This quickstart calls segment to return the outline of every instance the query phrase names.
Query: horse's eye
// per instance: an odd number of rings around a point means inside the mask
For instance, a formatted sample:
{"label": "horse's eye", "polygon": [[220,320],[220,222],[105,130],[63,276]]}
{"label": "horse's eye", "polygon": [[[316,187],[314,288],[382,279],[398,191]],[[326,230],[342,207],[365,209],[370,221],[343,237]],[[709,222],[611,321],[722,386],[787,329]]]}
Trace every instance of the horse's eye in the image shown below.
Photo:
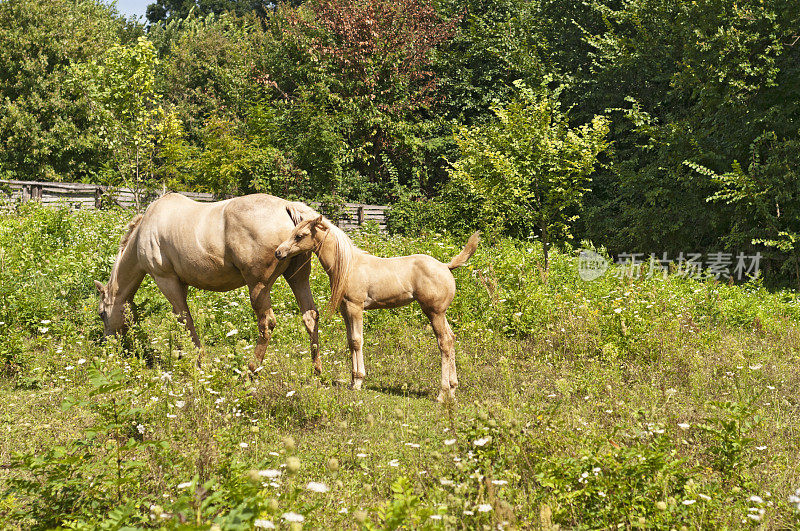
{"label": "horse's eye", "polygon": [[301,237],[303,236],[299,234],[295,236],[295,241],[301,241],[303,237]]}

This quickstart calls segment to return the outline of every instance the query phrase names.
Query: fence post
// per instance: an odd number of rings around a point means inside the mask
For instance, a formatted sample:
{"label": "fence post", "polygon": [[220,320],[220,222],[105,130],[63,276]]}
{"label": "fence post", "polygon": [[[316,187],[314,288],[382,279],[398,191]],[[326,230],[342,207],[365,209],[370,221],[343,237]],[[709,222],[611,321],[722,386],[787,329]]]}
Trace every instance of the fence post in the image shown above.
{"label": "fence post", "polygon": [[96,209],[101,209],[103,190],[102,192],[102,187],[98,185],[95,189],[94,192],[94,204]]}
{"label": "fence post", "polygon": [[41,202],[43,195],[43,185],[39,184],[34,184],[31,188],[31,198],[35,200],[37,200]]}
{"label": "fence post", "polygon": [[22,203],[26,203],[30,198],[31,194],[31,186],[29,185],[24,185],[22,186],[21,195],[21,199]]}
{"label": "fence post", "polygon": [[360,205],[357,210],[357,221],[359,226],[363,225],[365,219],[364,206]]}

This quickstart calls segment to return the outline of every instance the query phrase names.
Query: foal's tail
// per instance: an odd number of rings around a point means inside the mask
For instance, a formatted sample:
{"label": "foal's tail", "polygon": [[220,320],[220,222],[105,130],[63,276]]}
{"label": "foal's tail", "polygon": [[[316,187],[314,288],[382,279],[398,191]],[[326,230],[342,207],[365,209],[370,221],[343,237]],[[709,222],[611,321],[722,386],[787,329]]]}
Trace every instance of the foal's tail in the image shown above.
{"label": "foal's tail", "polygon": [[446,266],[451,270],[464,265],[474,253],[476,251],[480,238],[480,232],[477,231],[471,235],[461,253],[454,257]]}

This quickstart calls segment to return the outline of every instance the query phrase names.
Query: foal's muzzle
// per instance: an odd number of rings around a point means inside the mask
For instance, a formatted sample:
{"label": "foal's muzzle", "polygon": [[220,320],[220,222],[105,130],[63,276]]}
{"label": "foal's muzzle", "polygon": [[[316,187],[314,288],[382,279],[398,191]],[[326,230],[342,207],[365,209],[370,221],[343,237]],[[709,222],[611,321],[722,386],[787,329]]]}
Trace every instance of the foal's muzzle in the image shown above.
{"label": "foal's muzzle", "polygon": [[283,252],[282,254],[280,250],[276,250],[275,252],[275,256],[278,260],[282,260],[284,257]]}

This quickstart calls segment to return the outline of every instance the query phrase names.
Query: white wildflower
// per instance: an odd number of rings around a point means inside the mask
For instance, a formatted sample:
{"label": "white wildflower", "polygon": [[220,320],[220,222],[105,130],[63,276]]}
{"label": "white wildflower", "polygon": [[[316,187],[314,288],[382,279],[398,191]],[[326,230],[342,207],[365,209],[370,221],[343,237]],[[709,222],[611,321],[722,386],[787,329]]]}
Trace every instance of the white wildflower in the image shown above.
{"label": "white wildflower", "polygon": [[489,512],[492,510],[492,506],[489,504],[479,504],[477,508],[478,512]]}
{"label": "white wildflower", "polygon": [[446,446],[450,446],[456,443],[456,439],[447,439],[443,442]]}
{"label": "white wildflower", "polygon": [[292,396],[297,392],[294,390],[290,390],[292,391],[287,392],[286,395],[287,398]]}
{"label": "white wildflower", "polygon": [[690,424],[686,423],[679,423],[678,426],[680,428],[683,430],[686,430],[690,428],[691,426]]}
{"label": "white wildflower", "polygon": [[480,447],[484,446],[488,443],[489,443],[491,439],[487,436],[473,441],[473,444]]}
{"label": "white wildflower", "polygon": [[272,521],[264,519],[258,519],[253,522],[254,528],[271,529],[275,529],[275,526]]}
{"label": "white wildflower", "polygon": [[267,470],[262,470],[258,471],[258,476],[263,477],[269,478],[271,479],[276,478],[282,475],[282,471],[274,469],[265,469]]}
{"label": "white wildflower", "polygon": [[182,489],[187,488],[192,485],[192,482],[184,482],[177,485],[178,490],[179,489]]}
{"label": "white wildflower", "polygon": [[314,492],[321,493],[326,493],[331,489],[323,483],[315,482],[309,482],[306,487],[307,490]]}
{"label": "white wildflower", "polygon": [[287,521],[290,522],[303,522],[305,519],[303,515],[297,513],[291,512],[286,512],[288,513],[283,513],[282,518]]}
{"label": "white wildflower", "polygon": [[682,500],[682,504],[688,506],[693,504],[696,503],[696,500],[692,499]]}
{"label": "white wildflower", "polygon": [[388,462],[389,466],[396,467],[400,466],[399,465],[399,461],[398,459],[394,459]]}
{"label": "white wildflower", "polygon": [[226,333],[226,337],[230,337],[235,335],[238,333],[238,329],[233,329]]}
{"label": "white wildflower", "polygon": [[757,495],[753,495],[749,497],[748,500],[749,501],[760,504],[763,503],[763,499],[759,496]]}
{"label": "white wildflower", "polygon": [[186,403],[184,402],[186,401],[176,401],[175,404],[176,407],[179,408],[179,409],[184,407]]}

